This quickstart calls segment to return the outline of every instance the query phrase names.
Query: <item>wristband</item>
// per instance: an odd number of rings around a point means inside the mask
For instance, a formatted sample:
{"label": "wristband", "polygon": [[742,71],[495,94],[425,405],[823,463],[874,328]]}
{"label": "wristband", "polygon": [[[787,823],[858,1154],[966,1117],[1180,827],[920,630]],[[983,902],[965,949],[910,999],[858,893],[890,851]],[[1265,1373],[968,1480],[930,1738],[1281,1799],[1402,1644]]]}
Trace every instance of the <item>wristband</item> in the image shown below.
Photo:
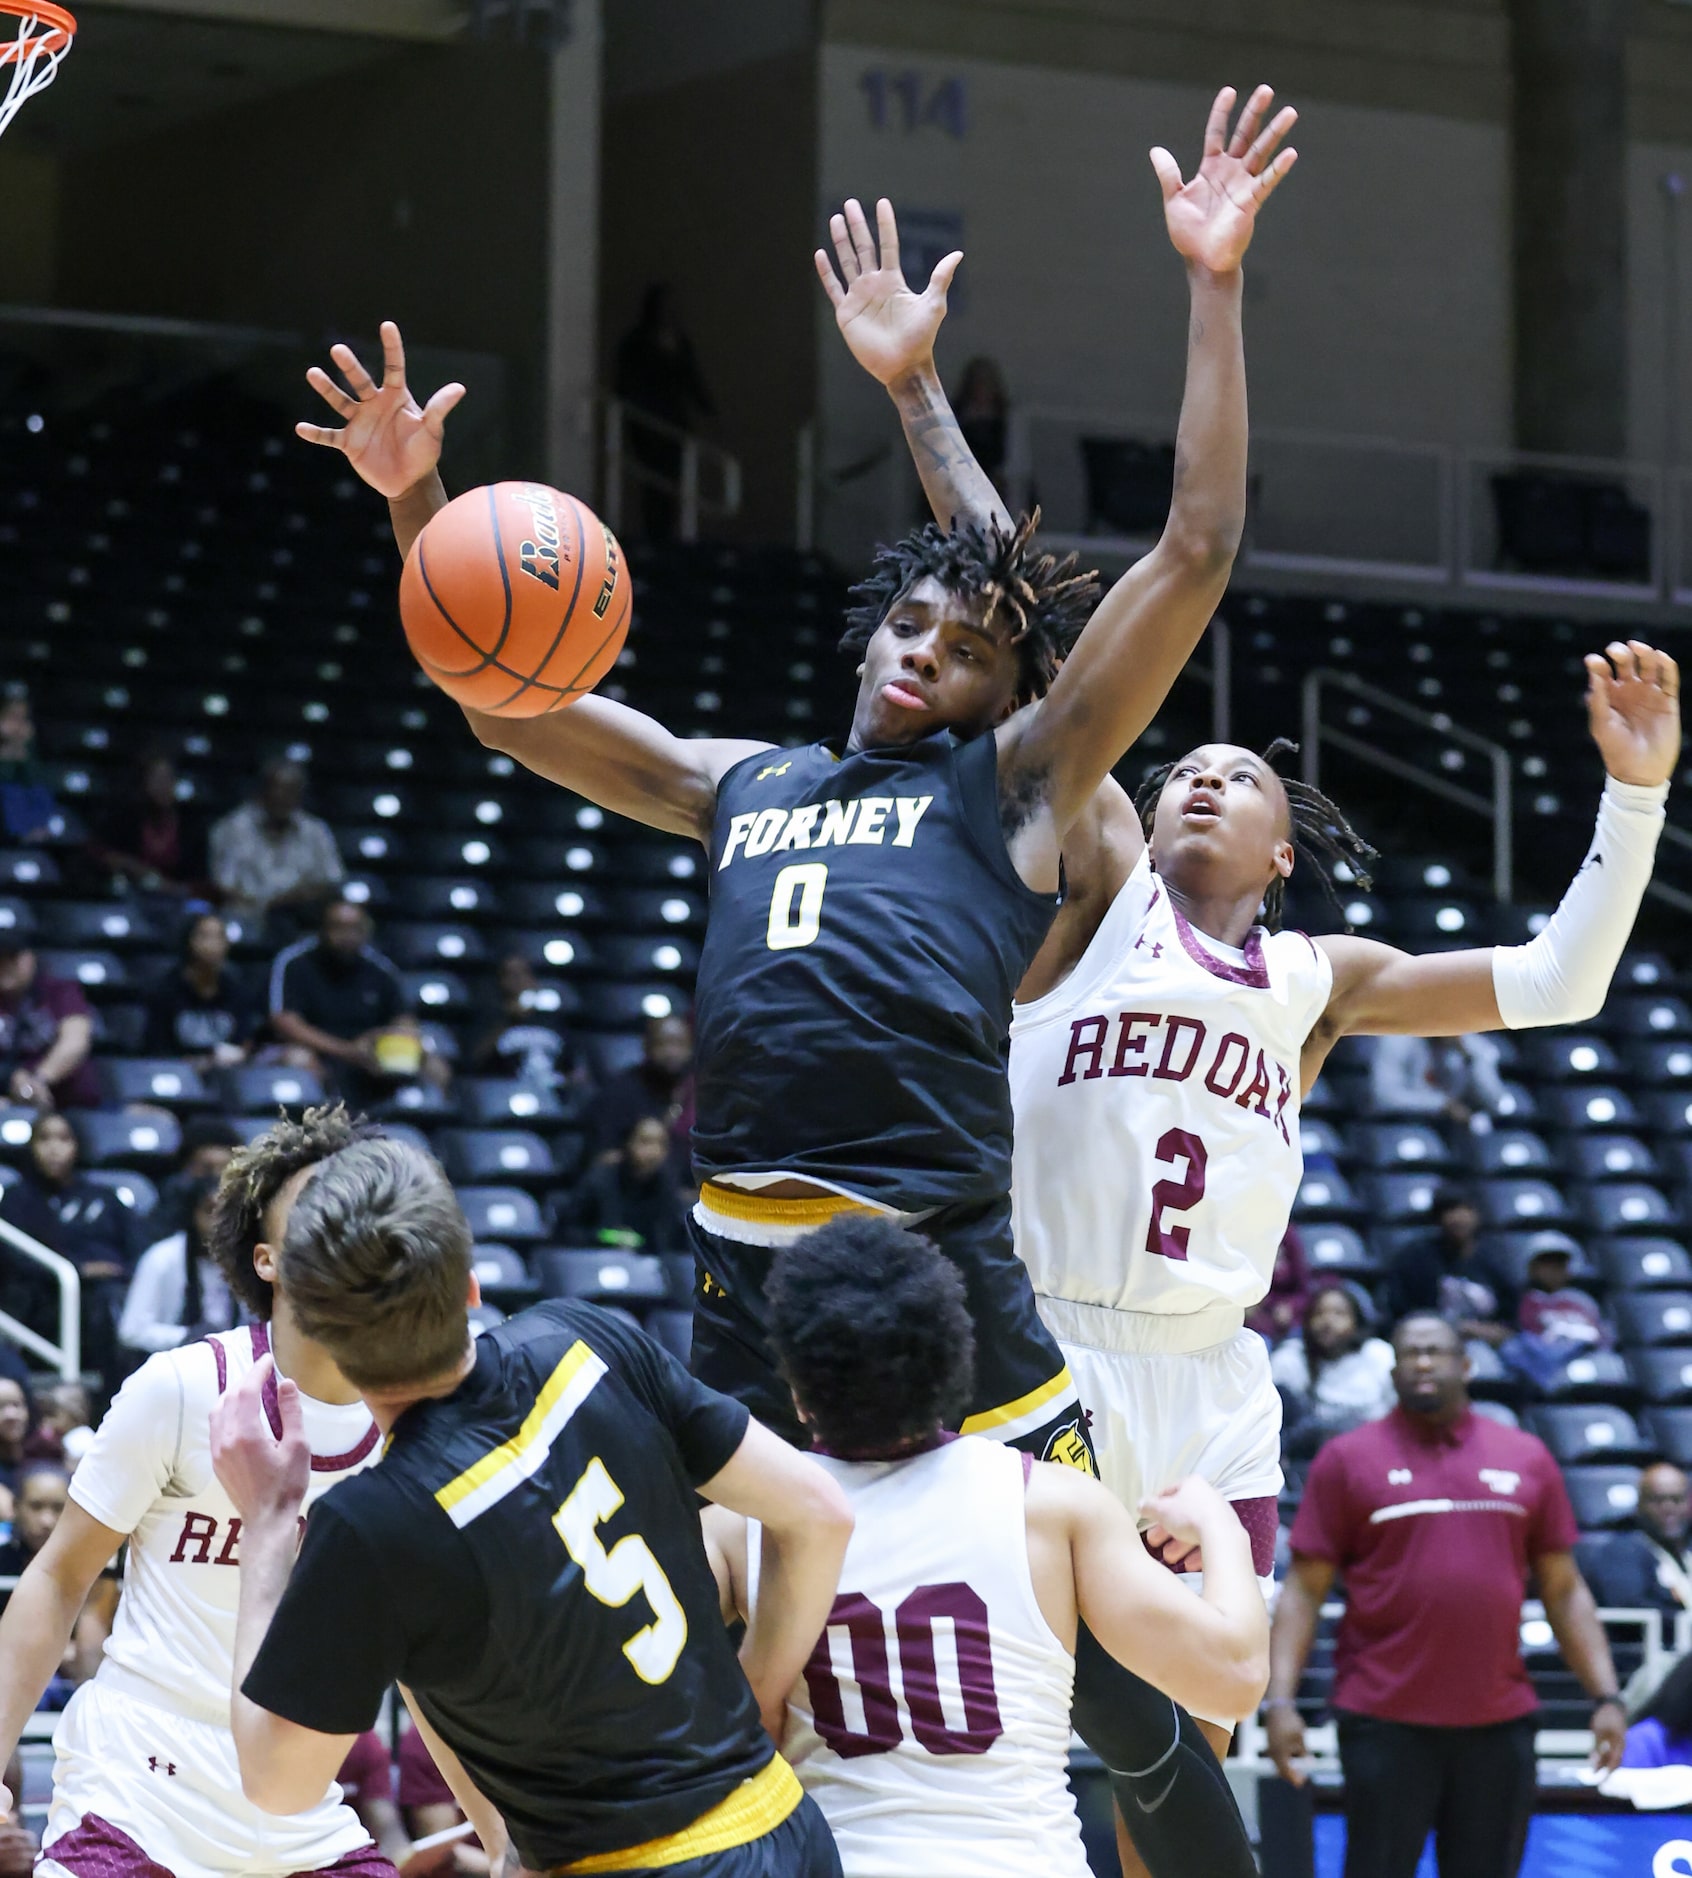
{"label": "wristband", "polygon": [[1595,1717],[1598,1710],[1606,1706],[1614,1706],[1621,1707],[1625,1710],[1625,1704],[1620,1693],[1612,1693],[1592,1699],[1590,1714]]}
{"label": "wristband", "polygon": [[1296,1698],[1284,1696],[1266,1698],[1260,1705],[1263,1712],[1279,1709],[1297,1709],[1297,1703]]}

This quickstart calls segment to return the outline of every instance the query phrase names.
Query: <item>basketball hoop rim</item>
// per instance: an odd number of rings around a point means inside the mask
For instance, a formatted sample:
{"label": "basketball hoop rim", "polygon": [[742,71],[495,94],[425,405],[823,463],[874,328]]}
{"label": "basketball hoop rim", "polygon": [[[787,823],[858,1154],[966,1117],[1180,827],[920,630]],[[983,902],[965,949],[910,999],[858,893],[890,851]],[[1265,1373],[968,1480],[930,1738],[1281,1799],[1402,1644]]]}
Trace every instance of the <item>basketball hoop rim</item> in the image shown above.
{"label": "basketball hoop rim", "polygon": [[14,60],[24,51],[51,54],[66,51],[77,33],[77,22],[73,12],[51,0],[0,0],[0,15],[35,21],[46,29],[27,40],[0,44],[0,65]]}

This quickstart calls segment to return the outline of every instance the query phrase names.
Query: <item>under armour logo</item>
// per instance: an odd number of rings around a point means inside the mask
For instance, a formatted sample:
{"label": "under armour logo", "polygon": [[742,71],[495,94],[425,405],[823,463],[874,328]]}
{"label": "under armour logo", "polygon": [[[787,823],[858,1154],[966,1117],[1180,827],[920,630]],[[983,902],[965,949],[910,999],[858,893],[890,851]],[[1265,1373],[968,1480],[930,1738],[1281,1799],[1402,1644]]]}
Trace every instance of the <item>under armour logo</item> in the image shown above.
{"label": "under armour logo", "polygon": [[1583,862],[1579,872],[1584,872],[1590,867],[1602,868],[1604,862],[1601,852],[1593,851]]}
{"label": "under armour logo", "polygon": [[760,770],[755,777],[754,781],[762,781],[769,777],[783,775],[787,773],[791,766],[791,760],[777,765],[769,765]]}
{"label": "under armour logo", "polygon": [[157,1773],[162,1767],[167,1776],[174,1776],[178,1773],[175,1763],[168,1761],[162,1762],[155,1756],[149,1756],[147,1764],[150,1771]]}
{"label": "under armour logo", "polygon": [[1410,1484],[1413,1478],[1411,1469],[1406,1468],[1393,1468],[1388,1471],[1387,1479],[1389,1485],[1397,1486]]}
{"label": "under armour logo", "polygon": [[[1160,960],[1163,947],[1162,942],[1153,942],[1151,949],[1151,957],[1154,962]],[[1145,936],[1143,933],[1136,941],[1135,950],[1145,949],[1146,941]]]}

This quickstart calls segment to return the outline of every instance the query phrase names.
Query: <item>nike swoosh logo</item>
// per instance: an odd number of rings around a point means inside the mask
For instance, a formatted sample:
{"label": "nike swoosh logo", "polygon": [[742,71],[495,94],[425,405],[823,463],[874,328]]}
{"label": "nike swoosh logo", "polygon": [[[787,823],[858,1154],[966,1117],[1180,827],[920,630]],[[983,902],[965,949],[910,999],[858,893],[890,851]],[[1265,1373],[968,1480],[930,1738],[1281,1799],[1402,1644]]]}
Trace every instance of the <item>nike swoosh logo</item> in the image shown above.
{"label": "nike swoosh logo", "polygon": [[1156,1799],[1149,1804],[1135,1796],[1136,1804],[1142,1814],[1149,1815],[1156,1812],[1168,1798],[1179,1776],[1178,1772],[1172,1774],[1166,1786]]}

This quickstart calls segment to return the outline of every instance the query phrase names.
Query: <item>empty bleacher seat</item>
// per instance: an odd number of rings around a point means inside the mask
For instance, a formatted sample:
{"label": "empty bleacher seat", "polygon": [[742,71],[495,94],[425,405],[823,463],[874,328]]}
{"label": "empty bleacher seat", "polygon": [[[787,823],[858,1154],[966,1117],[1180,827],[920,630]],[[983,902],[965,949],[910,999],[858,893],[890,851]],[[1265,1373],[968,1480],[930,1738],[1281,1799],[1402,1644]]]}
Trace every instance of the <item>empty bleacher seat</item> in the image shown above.
{"label": "empty bleacher seat", "polygon": [[1618,1036],[1647,1039],[1684,1038],[1692,1034],[1692,1011],[1683,999],[1669,994],[1659,994],[1653,996],[1612,998],[1601,1015],[1606,1028]]}
{"label": "empty bleacher seat", "polygon": [[437,964],[451,970],[471,969],[487,964],[490,956],[487,938],[476,928],[465,923],[421,922],[388,922],[381,933],[382,945],[402,971],[433,972]]}
{"label": "empty bleacher seat", "polygon": [[127,950],[157,948],[163,941],[150,920],[132,906],[110,902],[59,901],[42,902],[36,912],[37,929],[43,943],[62,949],[89,948]]}
{"label": "empty bleacher seat", "polygon": [[1632,1135],[1595,1133],[1571,1137],[1565,1150],[1572,1172],[1589,1181],[1624,1179],[1651,1180],[1658,1172],[1655,1158],[1642,1140]]}
{"label": "empty bleacher seat", "polygon": [[1335,1221],[1302,1227],[1301,1232],[1307,1260],[1314,1274],[1324,1277],[1331,1276],[1356,1277],[1371,1283],[1380,1276],[1382,1268],[1355,1228]]}
{"label": "empty bleacher seat", "polygon": [[1638,1120],[1636,1106],[1622,1089],[1607,1085],[1548,1088],[1541,1092],[1541,1103],[1547,1114],[1560,1128],[1571,1131],[1600,1131],[1633,1126]]}
{"label": "empty bleacher seat", "polygon": [[1675,1240],[1659,1237],[1626,1235],[1594,1241],[1594,1254],[1607,1283],[1624,1290],[1643,1290],[1681,1287],[1692,1289],[1692,1256]]}
{"label": "empty bleacher seat", "polygon": [[1692,1343],[1692,1291],[1665,1291],[1620,1293],[1612,1301],[1614,1314],[1624,1343],[1633,1346],[1675,1345]]}
{"label": "empty bleacher seat", "polygon": [[1583,1466],[1565,1469],[1564,1480],[1578,1524],[1582,1531],[1601,1531],[1625,1525],[1631,1521],[1637,1505],[1637,1470],[1631,1467]]}
{"label": "empty bleacher seat", "polygon": [[87,992],[97,997],[129,989],[132,981],[124,964],[116,952],[95,949],[72,948],[43,950],[38,954],[40,970],[46,975],[75,981]]}
{"label": "empty bleacher seat", "polygon": [[534,1263],[544,1295],[623,1303],[664,1303],[669,1295],[662,1262],[654,1255],[607,1248],[576,1249],[551,1247],[534,1254]]}
{"label": "empty bleacher seat", "polygon": [[1692,1040],[1670,1041],[1633,1042],[1624,1046],[1626,1064],[1631,1080],[1645,1089],[1692,1083]]}
{"label": "empty bleacher seat", "polygon": [[1365,1185],[1371,1219],[1386,1224],[1396,1224],[1425,1219],[1429,1216],[1440,1177],[1435,1171],[1378,1173],[1367,1177]]}
{"label": "empty bleacher seat", "polygon": [[436,1133],[435,1146],[443,1167],[451,1180],[470,1182],[550,1182],[559,1179],[559,1171],[548,1143],[532,1130],[483,1128],[447,1128]]}
{"label": "empty bleacher seat", "polygon": [[156,1209],[159,1191],[151,1179],[130,1169],[114,1168],[86,1169],[83,1176],[89,1183],[103,1188],[115,1194],[121,1203],[139,1218],[144,1218]]}
{"label": "empty bleacher seat", "polygon": [[1635,1398],[1639,1391],[1629,1360],[1613,1351],[1595,1350],[1570,1359],[1559,1372],[1540,1384],[1547,1399],[1558,1401],[1612,1401]]}
{"label": "empty bleacher seat", "polygon": [[1531,1407],[1525,1412],[1528,1429],[1544,1441],[1561,1466],[1643,1459],[1651,1453],[1651,1444],[1625,1410],[1610,1404],[1592,1403]]}
{"label": "empty bleacher seat", "polygon": [[371,1113],[386,1126],[396,1122],[406,1122],[418,1127],[456,1119],[458,1110],[455,1092],[429,1081],[417,1080],[402,1083],[392,1088],[389,1093],[371,1104]]}
{"label": "empty bleacher seat", "polygon": [[1383,1170],[1397,1169],[1414,1170],[1450,1167],[1453,1158],[1443,1136],[1435,1129],[1425,1124],[1404,1122],[1359,1124],[1350,1131],[1350,1140],[1354,1151],[1368,1167]]}
{"label": "empty bleacher seat", "polygon": [[472,1252],[472,1271],[484,1296],[501,1305],[532,1299],[539,1294],[539,1287],[522,1255],[509,1245],[496,1242],[483,1242],[474,1245]]}
{"label": "empty bleacher seat", "polygon": [[1640,1181],[1620,1181],[1615,1183],[1589,1184],[1570,1189],[1579,1215],[1594,1232],[1602,1234],[1635,1233],[1655,1227],[1676,1225],[1680,1216],[1664,1194],[1654,1186]]}
{"label": "empty bleacher seat", "polygon": [[83,1164],[90,1167],[134,1164],[155,1165],[174,1159],[180,1151],[181,1129],[174,1117],[167,1113],[137,1115],[81,1110],[71,1115],[81,1144]]}
{"label": "empty bleacher seat", "polygon": [[533,1196],[515,1186],[463,1186],[456,1189],[456,1196],[469,1224],[475,1241],[504,1242],[521,1245],[539,1243],[544,1237],[544,1229],[538,1205]]}
{"label": "empty bleacher seat", "polygon": [[96,1060],[95,1069],[102,1102],[110,1105],[155,1104],[175,1110],[210,1107],[212,1098],[197,1072],[186,1063],[168,1059],[117,1059]]}
{"label": "empty bleacher seat", "polygon": [[1627,1355],[1628,1367],[1641,1394],[1648,1403],[1659,1404],[1692,1403],[1692,1350],[1668,1347],[1632,1349]]}
{"label": "empty bleacher seat", "polygon": [[1605,1038],[1592,1034],[1557,1030],[1530,1033],[1521,1040],[1524,1059],[1537,1075],[1548,1080],[1560,1081],[1603,1078],[1612,1081],[1620,1065],[1618,1057]]}
{"label": "empty bleacher seat", "polygon": [[1557,1165],[1548,1144],[1537,1132],[1522,1128],[1505,1128],[1466,1136],[1465,1148],[1470,1164],[1477,1173],[1495,1176],[1509,1177],[1552,1170]]}
{"label": "empty bleacher seat", "polygon": [[57,863],[51,854],[43,850],[0,850],[0,888],[8,894],[37,894],[53,892],[60,886],[60,873]]}
{"label": "empty bleacher seat", "polygon": [[566,1101],[559,1091],[516,1079],[463,1077],[453,1087],[462,1119],[474,1126],[498,1126],[510,1124],[533,1127],[545,1127],[566,1122],[579,1111],[575,1101]]}
{"label": "empty bleacher seat", "polygon": [[1295,1202],[1295,1216],[1301,1219],[1318,1219],[1354,1213],[1358,1210],[1358,1199],[1345,1177],[1336,1171],[1313,1169],[1306,1171]]}
{"label": "empty bleacher seat", "polygon": [[1477,1183],[1479,1204],[1484,1224],[1495,1230],[1517,1230],[1537,1224],[1560,1225],[1568,1221],[1569,1211],[1562,1195],[1549,1181],[1530,1178],[1486,1178]]}
{"label": "empty bleacher seat", "polygon": [[1658,1406],[1646,1411],[1643,1420],[1657,1451],[1683,1468],[1692,1466],[1692,1408],[1675,1408]]}
{"label": "empty bleacher seat", "polygon": [[462,1017],[473,1008],[470,994],[463,980],[454,972],[442,968],[401,973],[402,990],[407,1006],[425,1016]]}
{"label": "empty bleacher seat", "polygon": [[275,1065],[237,1065],[218,1073],[218,1086],[224,1106],[233,1111],[254,1113],[281,1108],[298,1109],[319,1105],[325,1100],[325,1093],[316,1073]]}

